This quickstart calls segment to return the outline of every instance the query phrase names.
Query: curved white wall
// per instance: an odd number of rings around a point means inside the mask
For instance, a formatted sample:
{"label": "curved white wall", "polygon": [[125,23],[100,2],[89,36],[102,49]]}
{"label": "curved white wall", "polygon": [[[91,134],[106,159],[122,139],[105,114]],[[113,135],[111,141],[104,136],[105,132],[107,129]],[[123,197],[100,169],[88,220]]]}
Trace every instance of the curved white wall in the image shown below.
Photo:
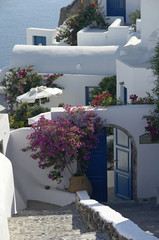
{"label": "curved white wall", "polygon": [[[155,196],[156,188],[159,182],[159,173],[158,175],[159,163],[158,159],[159,151],[158,144],[139,144],[139,137],[145,133],[146,120],[142,119],[143,115],[148,115],[149,111],[153,109],[153,105],[128,105],[124,106],[115,106],[106,108],[99,109],[95,109],[98,115],[105,119],[107,124],[113,124],[121,127],[127,130],[134,138],[137,149],[137,198],[147,198]],[[48,170],[43,170],[39,169],[37,165],[37,161],[32,160],[29,156],[29,152],[24,153],[20,150],[26,145],[26,135],[31,132],[29,128],[23,128],[11,132],[11,136],[9,144],[8,153],[13,164],[15,175],[15,182],[16,188],[20,194],[25,203],[28,199],[31,199],[48,202],[60,205],[66,205],[74,200],[74,195],[70,195],[70,193],[59,190],[56,188],[64,189],[63,185],[58,185],[47,178],[47,174]],[[60,108],[58,112],[54,111],[51,118],[54,118],[61,113],[62,115],[64,110]],[[68,187],[68,173],[66,173],[64,180],[64,184]],[[46,185],[50,185],[50,190],[45,190]],[[19,207],[19,203],[17,203],[17,208]],[[145,184],[148,186],[145,188]]]}
{"label": "curved white wall", "polygon": [[15,67],[19,67],[17,66],[23,67],[31,65],[34,65],[34,69],[39,72],[48,73],[52,72],[56,73],[73,74],[87,74],[94,75],[115,74],[115,59],[119,56],[120,50],[119,46],[99,46],[95,47],[77,46],[41,46],[19,45],[15,45],[13,49],[10,64],[10,68]]}
{"label": "curved white wall", "polygon": [[[57,184],[55,181],[51,181],[48,177],[49,169],[43,170],[38,167],[38,160],[34,160],[30,157],[31,153],[30,151],[24,152],[21,150],[27,146],[27,141],[26,136],[30,134],[32,130],[29,128],[22,128],[15,130],[11,131],[10,136],[9,143],[8,141],[7,155],[11,160],[13,165],[16,193],[16,200],[17,210],[25,209],[27,200],[36,200],[50,203],[58,205],[64,206],[73,202],[75,195],[65,191],[64,190],[65,186],[67,188],[69,184],[69,180],[70,174],[66,171],[64,172],[64,176],[63,180],[61,184]],[[45,186],[50,186],[50,189],[48,190],[45,189]]]}
{"label": "curved white wall", "polygon": [[9,122],[8,118],[8,114],[0,114],[0,142],[1,140],[3,150],[2,151],[4,155],[6,155],[6,151],[9,137],[10,133]]}
{"label": "curved white wall", "polygon": [[0,239],[5,240],[9,240],[9,236],[8,223],[7,218],[16,213],[16,209],[14,191],[14,183],[12,165],[10,161],[10,160],[1,153],[0,154],[0,198]]}

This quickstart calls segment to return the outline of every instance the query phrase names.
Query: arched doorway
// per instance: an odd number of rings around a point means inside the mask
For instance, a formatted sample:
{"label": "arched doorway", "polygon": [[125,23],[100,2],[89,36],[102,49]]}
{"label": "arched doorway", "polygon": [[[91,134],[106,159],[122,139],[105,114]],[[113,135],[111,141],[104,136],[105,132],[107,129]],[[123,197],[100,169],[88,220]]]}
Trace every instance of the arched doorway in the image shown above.
{"label": "arched doorway", "polygon": [[[108,161],[107,156],[107,135],[106,131],[107,127],[115,129],[115,142],[114,140],[115,148],[115,153],[117,157],[114,166],[114,184],[115,194],[117,198],[121,198],[127,200],[136,199],[137,195],[137,164],[136,165],[137,159],[137,152],[135,142],[133,136],[126,130],[118,126],[111,124],[105,126],[105,134],[101,136],[98,148],[92,151],[90,164],[88,168],[87,174],[93,186],[94,190],[92,198],[93,198],[99,201],[104,202],[108,200],[107,196],[108,194],[107,173],[108,175],[107,168]],[[129,158],[125,157],[129,156]]]}
{"label": "arched doorway", "polygon": [[126,200],[130,200],[138,198],[137,197],[137,150],[134,138],[133,137],[127,130],[121,127],[116,125],[111,124],[106,127],[113,128],[114,130],[114,191],[115,197]]}
{"label": "arched doorway", "polygon": [[126,15],[126,0],[107,0],[107,15],[110,16],[123,16],[125,21]]}

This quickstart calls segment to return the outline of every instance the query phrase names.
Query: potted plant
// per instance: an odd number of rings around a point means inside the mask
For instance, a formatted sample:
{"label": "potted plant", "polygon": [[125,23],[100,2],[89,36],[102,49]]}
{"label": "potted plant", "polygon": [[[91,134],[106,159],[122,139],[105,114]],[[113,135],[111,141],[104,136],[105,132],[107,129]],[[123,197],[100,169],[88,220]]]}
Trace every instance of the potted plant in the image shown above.
{"label": "potted plant", "polygon": [[[43,169],[52,167],[51,172],[50,170],[48,177],[52,180],[56,180],[59,184],[63,177],[63,171],[67,168],[71,176],[84,176],[80,183],[84,181],[86,170],[89,164],[91,150],[97,147],[98,143],[98,136],[102,134],[103,124],[100,118],[91,110],[88,111],[83,107],[79,105],[75,107],[67,106],[62,107],[65,109],[65,114],[60,116],[60,115],[54,120],[48,120],[43,117],[41,117],[39,121],[33,124],[31,128],[35,131],[26,137],[29,141],[29,145],[25,150],[29,149],[33,152],[30,156],[34,159],[38,159],[39,168]],[[77,165],[77,169],[75,173],[71,170],[71,164],[76,161]],[[82,189],[74,190],[70,187],[70,192],[75,192],[79,190],[83,190],[86,188]],[[79,185],[79,179],[78,182]]]}

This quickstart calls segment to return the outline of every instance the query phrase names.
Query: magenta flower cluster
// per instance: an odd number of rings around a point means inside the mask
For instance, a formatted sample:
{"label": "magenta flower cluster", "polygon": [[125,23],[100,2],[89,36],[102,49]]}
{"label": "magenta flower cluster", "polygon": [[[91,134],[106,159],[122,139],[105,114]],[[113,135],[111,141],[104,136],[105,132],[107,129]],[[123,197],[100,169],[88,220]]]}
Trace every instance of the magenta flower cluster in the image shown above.
{"label": "magenta flower cluster", "polygon": [[56,37],[56,40],[59,42],[63,40],[64,40],[64,42],[72,46],[77,45],[77,33],[82,29],[92,24],[92,22],[96,22],[96,26],[100,28],[106,28],[108,27],[108,23],[105,22],[105,18],[104,17],[101,13],[98,5],[93,1],[91,1],[91,3],[85,7],[84,6],[82,3],[80,9],[78,9],[78,14],[75,14],[71,16],[70,15],[66,22],[65,20],[64,26],[58,29]]}
{"label": "magenta flower cluster", "polygon": [[158,117],[154,116],[148,116],[144,117],[147,119],[147,126],[145,128],[146,131],[149,132],[151,136],[151,140],[154,141],[158,140],[159,138],[159,124]]}
{"label": "magenta flower cluster", "polygon": [[[159,133],[159,127],[158,118],[156,114],[148,116],[146,116],[142,117],[147,120],[147,126],[145,127],[145,131],[149,133],[151,137],[151,140],[154,141],[158,139]],[[147,92],[147,97],[142,97],[144,98],[139,97],[135,94],[130,95],[131,103],[134,104],[154,104],[155,100],[154,100],[153,96],[152,96],[148,93]]]}
{"label": "magenta flower cluster", "polygon": [[143,97],[143,98],[138,96],[135,94],[131,94],[130,96],[131,104],[153,104],[154,102],[154,100],[152,96],[148,93],[147,94],[148,96],[147,97]]}
{"label": "magenta flower cluster", "polygon": [[79,105],[75,107],[68,106],[64,106],[65,111],[66,111],[65,115],[59,116],[54,120],[48,120],[43,117],[41,117],[39,121],[33,124],[31,128],[35,131],[26,137],[29,141],[29,145],[26,149],[31,149],[32,153],[31,157],[34,159],[38,159],[39,168],[43,169],[52,167],[48,177],[53,180],[60,182],[63,176],[62,173],[66,167],[72,175],[71,165],[76,159],[77,163],[77,170],[76,174],[80,175],[85,172],[87,168],[89,163],[91,150],[97,147],[98,143],[98,136],[102,134],[103,124],[101,120],[92,110],[86,111],[84,107]]}

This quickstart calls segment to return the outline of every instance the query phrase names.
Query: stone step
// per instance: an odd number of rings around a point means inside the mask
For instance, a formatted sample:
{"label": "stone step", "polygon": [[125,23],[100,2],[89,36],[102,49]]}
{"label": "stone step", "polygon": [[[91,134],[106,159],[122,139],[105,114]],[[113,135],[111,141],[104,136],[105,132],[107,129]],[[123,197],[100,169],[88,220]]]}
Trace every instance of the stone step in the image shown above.
{"label": "stone step", "polygon": [[9,230],[10,234],[10,240],[68,240],[108,240],[106,233],[99,233],[89,228],[87,224],[79,214],[77,210],[60,210],[56,211],[46,210],[38,211],[40,210],[23,210],[17,214],[12,217],[8,219]]}

